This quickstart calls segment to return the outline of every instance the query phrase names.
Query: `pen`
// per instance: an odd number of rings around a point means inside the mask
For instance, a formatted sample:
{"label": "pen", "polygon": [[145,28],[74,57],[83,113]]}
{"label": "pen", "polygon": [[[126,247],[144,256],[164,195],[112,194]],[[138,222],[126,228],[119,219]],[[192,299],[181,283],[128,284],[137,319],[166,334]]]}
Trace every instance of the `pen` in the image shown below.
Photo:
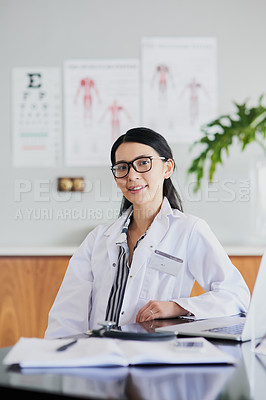
{"label": "pen", "polygon": [[203,343],[201,342],[188,341],[184,342],[177,342],[176,345],[178,347],[190,348],[194,347],[199,348],[203,347]]}
{"label": "pen", "polygon": [[261,345],[262,343],[266,338],[266,335],[264,335],[258,342],[255,346],[255,348],[259,347],[260,343]]}
{"label": "pen", "polygon": [[73,341],[69,343],[59,347],[59,348],[56,349],[56,351],[63,351],[65,350],[76,343],[77,343],[77,340],[73,340]]}

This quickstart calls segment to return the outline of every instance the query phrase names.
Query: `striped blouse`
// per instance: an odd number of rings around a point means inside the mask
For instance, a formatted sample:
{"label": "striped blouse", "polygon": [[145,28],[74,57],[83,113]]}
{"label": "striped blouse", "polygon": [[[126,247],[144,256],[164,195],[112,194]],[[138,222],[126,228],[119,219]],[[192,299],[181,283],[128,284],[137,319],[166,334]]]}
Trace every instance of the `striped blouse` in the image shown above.
{"label": "striped blouse", "polygon": [[[110,293],[108,302],[107,306],[105,319],[108,321],[113,321],[118,325],[121,310],[128,277],[130,268],[129,261],[129,250],[127,240],[128,227],[129,227],[133,214],[133,210],[132,210],[125,222],[122,231],[122,240],[116,243],[120,248],[119,256],[118,258],[116,274],[114,280]],[[138,240],[134,249],[135,250],[140,241],[147,235],[147,230]]]}

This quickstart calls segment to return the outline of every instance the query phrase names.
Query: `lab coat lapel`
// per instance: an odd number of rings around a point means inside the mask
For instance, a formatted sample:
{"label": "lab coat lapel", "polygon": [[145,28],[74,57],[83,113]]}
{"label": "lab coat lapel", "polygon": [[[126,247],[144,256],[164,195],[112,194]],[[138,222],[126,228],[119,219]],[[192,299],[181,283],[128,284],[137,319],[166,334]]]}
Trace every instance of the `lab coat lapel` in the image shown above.
{"label": "lab coat lapel", "polygon": [[[128,216],[132,209],[132,207],[130,207],[118,220],[113,223],[105,233],[106,239],[107,237],[107,248],[109,260],[109,265],[112,267],[116,267],[117,265],[118,258],[119,254],[119,247],[116,243],[122,242],[124,238],[124,236],[121,232],[124,224]],[[112,269],[115,270],[115,268]]]}
{"label": "lab coat lapel", "polygon": [[[165,197],[160,211],[152,223],[146,236],[139,243],[139,244],[134,252],[134,254],[131,266],[131,273],[134,274],[145,264],[164,237],[168,230],[169,224],[169,215],[173,215],[172,210],[167,198]],[[119,254],[119,247],[116,243],[122,241],[121,230],[129,214],[132,210],[131,206],[122,216],[109,227],[105,234],[107,238],[107,248],[110,267],[116,267]],[[114,272],[115,268],[113,268]]]}
{"label": "lab coat lapel", "polygon": [[172,210],[169,203],[167,199],[165,198],[160,211],[154,220],[149,229],[144,239],[140,241],[138,246],[135,250],[131,266],[131,273],[136,274],[139,269],[145,264],[147,264],[147,260],[151,257],[152,254],[159,244],[163,239],[168,230],[169,226],[169,214],[172,214]]}

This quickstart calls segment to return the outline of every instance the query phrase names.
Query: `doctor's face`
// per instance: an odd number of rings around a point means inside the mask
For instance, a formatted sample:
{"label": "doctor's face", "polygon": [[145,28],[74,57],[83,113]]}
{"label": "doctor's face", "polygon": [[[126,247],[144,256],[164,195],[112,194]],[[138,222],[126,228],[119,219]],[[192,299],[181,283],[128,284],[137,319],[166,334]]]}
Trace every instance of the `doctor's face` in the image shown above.
{"label": "doctor's face", "polygon": [[170,177],[173,171],[173,160],[162,160],[157,152],[151,147],[147,145],[139,143],[126,142],[121,144],[117,149],[115,154],[116,164],[123,161],[131,162],[140,157],[152,157],[152,168],[146,172],[137,172],[141,170],[145,169],[145,161],[140,160],[140,162],[136,161],[134,165],[137,167],[137,171],[136,171],[131,164],[128,173],[124,178],[115,178],[117,184],[125,197],[135,206],[151,206],[152,210],[155,207],[160,207],[163,199],[163,188],[164,180]]}

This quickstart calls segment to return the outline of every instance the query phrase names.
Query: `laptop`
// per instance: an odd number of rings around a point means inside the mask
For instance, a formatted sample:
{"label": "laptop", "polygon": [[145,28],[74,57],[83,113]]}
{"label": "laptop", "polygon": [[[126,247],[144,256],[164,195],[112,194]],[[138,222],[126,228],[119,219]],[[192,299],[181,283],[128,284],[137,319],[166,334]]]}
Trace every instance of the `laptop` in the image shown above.
{"label": "laptop", "polygon": [[266,300],[266,249],[265,249],[257,276],[248,312],[246,316],[240,316],[220,317],[202,320],[198,320],[181,324],[158,328],[155,330],[162,331],[171,331],[178,335],[187,336],[199,336],[209,338],[225,339],[243,342],[263,337],[266,333],[266,308],[265,304]]}

